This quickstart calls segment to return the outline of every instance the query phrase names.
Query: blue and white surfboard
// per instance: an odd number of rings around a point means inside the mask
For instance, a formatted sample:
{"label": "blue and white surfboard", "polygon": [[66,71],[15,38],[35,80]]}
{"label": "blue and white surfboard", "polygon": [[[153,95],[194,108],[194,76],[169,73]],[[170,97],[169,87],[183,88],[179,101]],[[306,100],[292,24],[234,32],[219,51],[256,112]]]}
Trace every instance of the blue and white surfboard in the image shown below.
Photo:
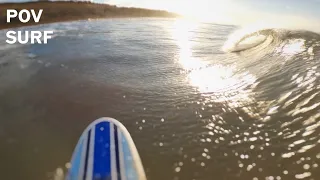
{"label": "blue and white surfboard", "polygon": [[123,125],[118,121],[112,118],[100,118],[89,125],[82,134],[73,153],[71,163],[71,167],[67,176],[67,180],[146,180],[145,174],[139,155],[132,139],[129,133]]}

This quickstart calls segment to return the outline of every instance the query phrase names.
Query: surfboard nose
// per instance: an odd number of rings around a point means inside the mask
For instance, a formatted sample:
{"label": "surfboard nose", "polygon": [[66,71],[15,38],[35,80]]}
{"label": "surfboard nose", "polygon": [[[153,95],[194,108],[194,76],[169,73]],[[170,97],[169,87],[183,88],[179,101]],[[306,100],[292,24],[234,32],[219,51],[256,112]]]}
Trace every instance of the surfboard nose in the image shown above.
{"label": "surfboard nose", "polygon": [[144,170],[139,155],[132,139],[128,131],[120,122],[115,119],[107,117],[103,117],[96,120],[89,125],[82,134],[74,151],[71,162],[71,166],[67,178],[69,180],[104,180],[108,179],[113,180],[145,180],[146,178]]}

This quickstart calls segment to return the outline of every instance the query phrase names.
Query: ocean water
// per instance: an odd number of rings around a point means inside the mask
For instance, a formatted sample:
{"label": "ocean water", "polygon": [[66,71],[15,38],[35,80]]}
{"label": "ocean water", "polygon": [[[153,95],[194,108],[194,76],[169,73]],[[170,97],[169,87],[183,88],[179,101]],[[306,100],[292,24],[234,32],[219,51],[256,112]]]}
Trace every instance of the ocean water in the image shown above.
{"label": "ocean water", "polygon": [[320,35],[306,30],[297,30],[265,28],[240,30],[237,26],[202,23],[180,19],[150,19],[113,19],[60,23],[22,28],[16,30],[53,30],[56,36],[45,45],[5,45],[5,30],[0,31],[0,167],[1,179],[12,180],[20,179],[41,180],[58,179],[67,171],[68,163],[79,136],[87,125],[93,120],[103,116],[113,117],[119,120],[127,127],[135,142],[144,164],[148,180],[281,180],[304,179],[315,180],[320,179],[320,58]]}

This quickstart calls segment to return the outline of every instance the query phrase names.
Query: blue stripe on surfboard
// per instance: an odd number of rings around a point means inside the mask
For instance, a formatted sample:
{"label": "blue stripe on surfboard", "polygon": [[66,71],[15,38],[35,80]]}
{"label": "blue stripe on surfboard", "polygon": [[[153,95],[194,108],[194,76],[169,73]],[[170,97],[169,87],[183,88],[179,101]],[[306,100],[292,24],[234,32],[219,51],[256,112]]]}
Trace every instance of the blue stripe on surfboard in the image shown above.
{"label": "blue stripe on surfboard", "polygon": [[118,127],[116,126],[114,126],[114,132],[115,144],[116,160],[116,167],[118,176],[118,180],[121,180],[120,168],[119,151],[118,136]]}
{"label": "blue stripe on surfboard", "polygon": [[[82,135],[73,154],[71,164],[72,164],[67,177],[67,180],[105,180],[139,180],[140,176],[139,172],[140,168],[135,166],[140,164],[133,161],[135,155],[136,157],[135,151],[131,152],[131,148],[136,148],[129,146],[128,141],[132,143],[131,137],[124,130],[117,122],[109,121],[100,119],[88,126]],[[91,137],[89,138],[89,133]],[[142,177],[142,179],[146,179]]]}
{"label": "blue stripe on surfboard", "polygon": [[83,180],[86,180],[86,178],[88,171],[87,173],[88,163],[89,156],[90,146],[91,134],[91,130],[89,130],[88,135],[88,137],[86,149],[85,162],[84,169]]}
{"label": "blue stripe on surfboard", "polygon": [[79,144],[77,146],[74,154],[75,154],[71,162],[72,162],[72,165],[69,171],[69,174],[67,179],[70,180],[76,179],[80,179],[79,176],[80,167],[81,161],[82,149],[84,140],[82,139],[80,139]]}
{"label": "blue stripe on surfboard", "polygon": [[123,151],[123,156],[125,164],[125,169],[126,179],[129,180],[137,180],[139,179],[138,176],[134,163],[131,151],[130,150],[127,139],[126,138],[121,131],[121,140]]}
{"label": "blue stripe on surfboard", "polygon": [[98,124],[96,124],[95,129],[95,133],[94,154],[94,160],[93,175],[93,179],[111,179],[111,168],[110,147],[110,123],[108,122],[101,122]]}

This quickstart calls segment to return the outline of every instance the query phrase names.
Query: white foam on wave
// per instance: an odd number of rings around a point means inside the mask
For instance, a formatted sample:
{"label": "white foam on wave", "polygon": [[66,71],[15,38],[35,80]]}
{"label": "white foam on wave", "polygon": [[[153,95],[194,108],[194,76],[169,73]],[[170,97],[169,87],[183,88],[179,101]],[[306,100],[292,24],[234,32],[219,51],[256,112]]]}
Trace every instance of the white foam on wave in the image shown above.
{"label": "white foam on wave", "polygon": [[[297,16],[283,16],[272,16],[260,17],[257,21],[244,24],[243,23],[241,28],[230,35],[228,39],[222,48],[223,51],[228,52],[234,52],[246,50],[254,47],[260,45],[260,44],[270,40],[272,41],[273,35],[271,31],[276,31],[277,36],[281,37],[288,32],[293,31],[308,31],[318,33],[320,33],[320,26],[317,20],[312,18],[307,19],[303,17]],[[262,34],[258,32],[260,32],[265,32]],[[269,32],[265,31],[272,30]]]}
{"label": "white foam on wave", "polygon": [[233,40],[227,41],[228,42],[224,45],[223,50],[226,52],[236,52],[241,51],[255,47],[265,42],[268,37],[269,36],[259,34],[258,35],[254,35],[244,39],[245,40],[241,40],[235,41]]}
{"label": "white foam on wave", "polygon": [[228,52],[240,51],[246,49],[251,48],[258,45],[262,43],[266,38],[264,35],[258,34],[255,35],[253,34],[261,30],[266,29],[267,25],[265,24],[256,24],[254,25],[243,27],[241,28],[229,35],[228,40],[227,40],[222,48],[223,51]]}

